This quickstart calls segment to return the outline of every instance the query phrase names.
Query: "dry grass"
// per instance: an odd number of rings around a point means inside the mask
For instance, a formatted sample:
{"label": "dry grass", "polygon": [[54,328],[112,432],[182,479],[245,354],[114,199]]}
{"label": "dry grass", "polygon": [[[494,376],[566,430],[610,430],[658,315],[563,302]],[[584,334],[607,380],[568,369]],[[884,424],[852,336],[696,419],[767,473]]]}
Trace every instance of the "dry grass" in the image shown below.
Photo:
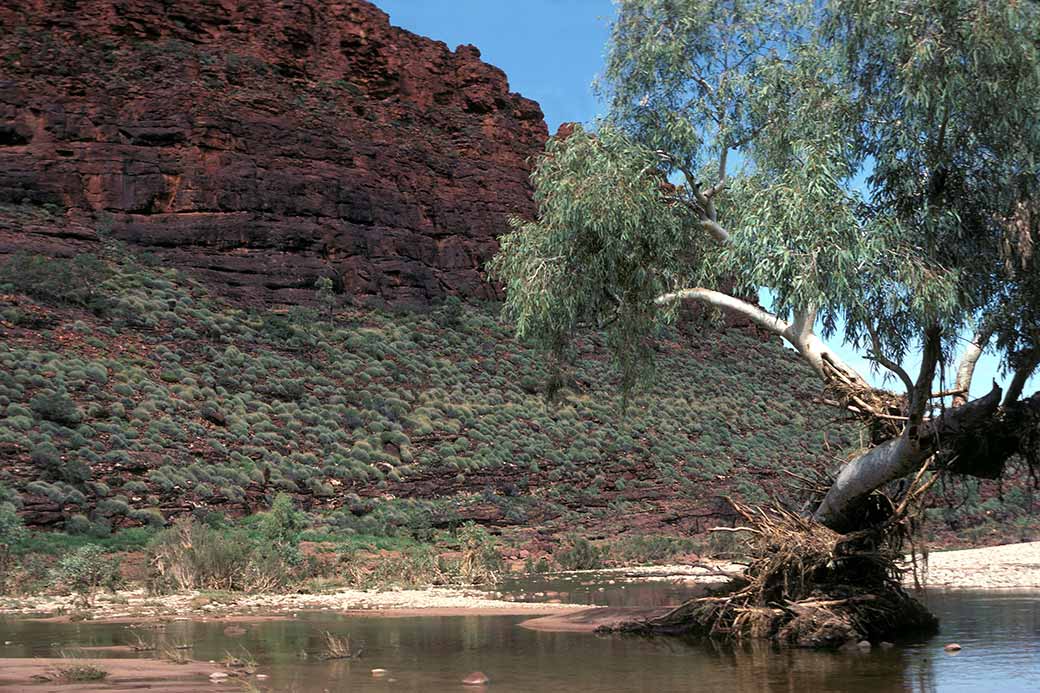
{"label": "dry grass", "polygon": [[363,650],[363,646],[355,647],[351,640],[349,633],[341,637],[333,634],[329,631],[324,631],[323,636],[324,645],[320,658],[325,660],[344,659],[355,659],[360,657]]}
{"label": "dry grass", "polygon": [[191,646],[187,644],[165,644],[160,650],[160,655],[161,659],[177,664],[187,664],[192,661],[189,653]]}
{"label": "dry grass", "polygon": [[225,668],[231,669],[241,673],[250,674],[254,674],[257,669],[257,663],[255,657],[247,650],[243,646],[241,655],[233,655],[230,651],[226,651],[224,657],[221,661]]}
{"label": "dry grass", "polygon": [[45,676],[39,676],[41,680],[56,681],[68,684],[102,681],[108,677],[107,671],[93,664],[86,662],[54,666]]}

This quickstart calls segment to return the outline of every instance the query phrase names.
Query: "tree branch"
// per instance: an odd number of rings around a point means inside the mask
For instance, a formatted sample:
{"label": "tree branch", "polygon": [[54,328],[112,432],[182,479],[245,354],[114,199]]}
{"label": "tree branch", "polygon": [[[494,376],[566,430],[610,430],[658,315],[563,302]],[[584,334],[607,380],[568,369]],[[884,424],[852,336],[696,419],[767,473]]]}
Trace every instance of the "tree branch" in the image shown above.
{"label": "tree branch", "polygon": [[714,220],[706,219],[700,221],[701,227],[709,232],[717,242],[724,244],[728,243],[730,239],[730,235],[728,231]]}
{"label": "tree branch", "polygon": [[[706,190],[702,190],[700,185],[691,171],[665,150],[656,150],[656,154],[661,161],[666,162],[678,169],[683,175],[688,188],[696,199],[696,205],[681,197],[673,196],[669,198],[681,202],[696,213],[703,222],[715,222],[715,228],[709,228],[718,240],[723,243],[728,242],[729,236],[722,227],[717,225],[718,216],[713,199],[725,186],[725,163],[728,152],[724,150],[720,160],[720,166],[723,171],[718,182]],[[724,231],[720,235],[718,231]]]}
{"label": "tree branch", "polygon": [[965,349],[958,367],[955,383],[955,389],[962,390],[961,394],[954,395],[952,405],[956,407],[966,404],[976,365],[992,333],[992,327],[985,322],[974,336]]}
{"label": "tree branch", "polygon": [[678,301],[689,299],[698,301],[707,305],[744,316],[761,328],[773,334],[783,337],[791,325],[787,322],[753,304],[721,292],[704,288],[691,288],[661,295],[654,300],[655,304],[662,306]]}
{"label": "tree branch", "polygon": [[1040,362],[1040,349],[1034,349],[1025,356],[1021,364],[1016,370],[1011,382],[1008,387],[1003,403],[1005,407],[1013,403],[1019,399],[1022,393],[1025,383],[1035,370]]}
{"label": "tree branch", "polygon": [[910,399],[908,415],[907,433],[911,446],[916,450],[920,444],[921,434],[921,425],[930,400],[931,388],[935,375],[936,369],[941,353],[941,331],[938,325],[932,325],[926,329],[922,353],[922,360],[917,379],[910,393]]}
{"label": "tree branch", "polygon": [[941,415],[926,422],[921,427],[915,444],[908,428],[899,436],[870,449],[844,466],[814,514],[814,519],[838,531],[844,531],[862,523],[862,517],[852,517],[858,507],[856,501],[892,480],[905,476],[921,466],[929,457],[937,452],[943,441],[951,440],[961,431],[975,428],[965,422],[986,420],[996,414],[1001,392],[997,386],[990,394],[975,400],[963,407],[948,409]]}
{"label": "tree branch", "polygon": [[871,339],[873,352],[869,357],[899,377],[906,389],[908,396],[913,390],[913,382],[908,373],[899,364],[884,356],[877,331],[869,321],[863,321]]}
{"label": "tree branch", "polygon": [[830,377],[825,361],[833,368],[839,370],[854,385],[868,389],[873,389],[859,373],[849,366],[828,346],[811,331],[815,320],[815,309],[803,310],[797,314],[793,323],[789,323],[756,305],[721,292],[704,288],[691,288],[664,294],[655,299],[655,304],[662,306],[685,299],[695,300],[710,306],[743,316],[761,328],[784,339],[793,346],[826,383]]}

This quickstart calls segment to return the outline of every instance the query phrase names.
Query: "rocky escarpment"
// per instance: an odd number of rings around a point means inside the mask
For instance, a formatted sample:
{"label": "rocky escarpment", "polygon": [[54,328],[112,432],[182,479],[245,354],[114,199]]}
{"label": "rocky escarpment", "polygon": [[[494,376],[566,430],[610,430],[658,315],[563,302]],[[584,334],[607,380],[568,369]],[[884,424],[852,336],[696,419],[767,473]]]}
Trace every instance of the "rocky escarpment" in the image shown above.
{"label": "rocky escarpment", "polygon": [[271,302],[308,300],[317,277],[328,276],[350,297],[422,302],[450,293],[487,298],[495,291],[482,280],[481,265],[494,252],[509,213],[531,214],[527,159],[541,148],[548,134],[538,104],[509,92],[505,73],[483,62],[474,46],[449,47],[390,25],[387,15],[363,0],[231,2],[227,0],[9,0],[0,6],[0,203],[0,255],[20,250],[58,255],[82,253],[106,233],[221,285],[221,292],[242,299]]}

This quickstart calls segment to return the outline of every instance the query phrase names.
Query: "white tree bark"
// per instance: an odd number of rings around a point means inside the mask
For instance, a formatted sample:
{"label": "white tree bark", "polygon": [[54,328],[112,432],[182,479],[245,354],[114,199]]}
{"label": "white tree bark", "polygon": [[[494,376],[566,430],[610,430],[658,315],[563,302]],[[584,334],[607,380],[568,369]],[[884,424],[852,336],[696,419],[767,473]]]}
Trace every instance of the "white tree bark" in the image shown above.
{"label": "white tree bark", "polygon": [[991,335],[991,331],[986,328],[976,333],[965,349],[958,367],[955,384],[955,390],[959,391],[953,397],[953,406],[960,406],[967,403],[968,395],[977,363]]}
{"label": "white tree bark", "polygon": [[814,514],[814,520],[833,528],[856,527],[856,518],[848,516],[856,507],[856,501],[889,482],[908,475],[938,451],[940,444],[960,431],[966,422],[983,420],[995,413],[1000,402],[1001,389],[995,386],[989,394],[964,406],[947,410],[940,416],[925,423],[922,430],[914,437],[909,427],[898,437],[876,446],[845,465]]}
{"label": "white tree bark", "polygon": [[1007,406],[1018,400],[1021,396],[1026,382],[1036,369],[1040,359],[1040,353],[1034,353],[1027,356],[1024,363],[1017,369],[1008,388],[1003,405]]}
{"label": "white tree bark", "polygon": [[662,306],[677,301],[688,299],[746,317],[759,327],[786,340],[818,374],[825,382],[829,376],[826,369],[825,360],[848,377],[850,381],[867,389],[871,387],[857,371],[848,365],[812,331],[817,312],[812,308],[796,314],[795,319],[790,323],[753,304],[722,292],[704,288],[690,288],[662,295],[656,299],[655,303]]}

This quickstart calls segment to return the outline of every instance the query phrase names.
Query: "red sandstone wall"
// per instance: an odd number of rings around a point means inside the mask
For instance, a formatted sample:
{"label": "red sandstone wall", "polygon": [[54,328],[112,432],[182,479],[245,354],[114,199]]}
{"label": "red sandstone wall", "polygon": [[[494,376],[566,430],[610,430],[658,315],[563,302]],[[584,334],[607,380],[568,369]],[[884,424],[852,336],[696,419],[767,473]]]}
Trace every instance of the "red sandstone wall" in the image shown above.
{"label": "red sandstone wall", "polygon": [[480,60],[480,51],[468,45],[456,49],[390,26],[387,15],[363,0],[254,0],[4,0],[0,14],[0,254],[22,249],[57,254],[81,252],[96,241],[95,227],[201,275],[235,298],[260,301],[307,300],[316,276],[331,275],[349,296],[421,302],[450,293],[490,298],[494,290],[482,281],[480,267],[494,251],[508,213],[532,214],[527,159],[541,149],[548,134],[538,104],[510,92],[505,74]]}

